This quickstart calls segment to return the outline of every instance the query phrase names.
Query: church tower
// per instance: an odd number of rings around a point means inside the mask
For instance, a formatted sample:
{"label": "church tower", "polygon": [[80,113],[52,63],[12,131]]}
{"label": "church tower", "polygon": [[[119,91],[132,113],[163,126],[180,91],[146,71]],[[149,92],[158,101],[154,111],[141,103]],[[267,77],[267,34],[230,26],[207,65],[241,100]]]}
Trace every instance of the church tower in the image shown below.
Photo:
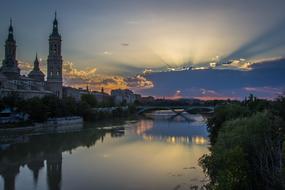
{"label": "church tower", "polygon": [[0,68],[0,72],[4,74],[8,79],[15,79],[19,78],[20,74],[20,70],[16,59],[16,42],[14,39],[13,31],[12,20],[10,20],[9,32],[8,37],[5,43],[5,58],[2,63],[2,67]]}
{"label": "church tower", "polygon": [[55,14],[55,18],[53,22],[53,29],[52,33],[49,37],[49,53],[47,61],[47,86],[50,91],[54,92],[55,95],[61,98],[62,98],[62,85],[63,87],[62,80],[62,65],[61,46],[61,35],[59,34],[58,27],[58,22],[56,16],[56,12]]}

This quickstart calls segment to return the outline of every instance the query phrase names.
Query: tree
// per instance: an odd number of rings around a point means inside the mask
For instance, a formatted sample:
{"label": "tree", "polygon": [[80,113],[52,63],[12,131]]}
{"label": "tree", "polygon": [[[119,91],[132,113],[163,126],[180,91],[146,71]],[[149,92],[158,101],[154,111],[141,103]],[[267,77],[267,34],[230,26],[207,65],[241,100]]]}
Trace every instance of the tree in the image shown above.
{"label": "tree", "polygon": [[225,122],[229,120],[235,119],[237,118],[246,116],[250,114],[249,110],[245,107],[240,105],[241,104],[226,104],[228,105],[221,106],[216,108],[212,117],[207,120],[207,124],[209,133],[209,136],[211,144],[215,144],[219,131],[223,124]]}
{"label": "tree", "polygon": [[284,126],[284,121],[279,117],[274,115],[267,111],[261,112],[246,117],[242,117],[224,122],[219,130],[216,140],[216,142],[211,148],[211,154],[203,156],[200,161],[200,163],[205,172],[209,175],[211,181],[208,185],[208,188],[213,189],[279,189],[284,188],[282,172],[283,166],[282,152],[283,150],[284,135],[279,132],[280,126]]}
{"label": "tree", "polygon": [[81,101],[86,103],[92,107],[96,107],[97,103],[96,96],[91,94],[83,94],[81,97]]}
{"label": "tree", "polygon": [[78,104],[74,98],[72,97],[66,97],[62,99],[62,104],[65,117],[66,116],[74,115],[78,115],[78,111],[77,110]]}
{"label": "tree", "polygon": [[3,97],[3,99],[2,99],[6,107],[9,107],[14,108],[18,107],[20,101],[24,101],[23,100],[19,95],[20,94],[16,93],[13,92],[11,93],[7,96]]}
{"label": "tree", "polygon": [[53,96],[46,96],[42,98],[43,104],[47,106],[47,110],[49,118],[50,117],[60,117],[64,116],[64,111],[62,106],[62,102],[57,96],[51,95]]}
{"label": "tree", "polygon": [[43,103],[42,99],[38,98],[37,96],[26,101],[24,106],[22,108],[24,112],[29,114],[30,119],[37,122],[42,122],[47,120],[48,118],[48,111],[47,113],[48,107]]}

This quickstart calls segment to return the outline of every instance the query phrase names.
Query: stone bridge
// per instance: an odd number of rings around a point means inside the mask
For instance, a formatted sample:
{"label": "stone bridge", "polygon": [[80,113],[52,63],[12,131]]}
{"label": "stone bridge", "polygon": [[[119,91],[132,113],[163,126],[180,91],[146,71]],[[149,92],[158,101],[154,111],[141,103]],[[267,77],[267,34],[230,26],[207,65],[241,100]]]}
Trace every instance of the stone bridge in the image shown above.
{"label": "stone bridge", "polygon": [[190,114],[209,114],[214,112],[214,108],[216,107],[210,106],[138,106],[137,109],[137,114],[142,114],[153,111],[160,110],[170,110],[174,112],[174,113],[179,115],[183,113],[184,112],[186,112]]}

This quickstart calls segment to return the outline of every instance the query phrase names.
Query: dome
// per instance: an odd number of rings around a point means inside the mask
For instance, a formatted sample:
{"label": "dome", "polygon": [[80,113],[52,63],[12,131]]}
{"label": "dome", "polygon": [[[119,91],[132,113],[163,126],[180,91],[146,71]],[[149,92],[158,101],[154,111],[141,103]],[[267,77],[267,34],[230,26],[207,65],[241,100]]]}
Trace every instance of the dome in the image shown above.
{"label": "dome", "polygon": [[44,81],[44,77],[45,77],[44,73],[40,70],[39,66],[39,62],[36,54],[36,58],[34,62],[34,67],[32,71],[30,72],[28,76],[33,79],[39,81]]}

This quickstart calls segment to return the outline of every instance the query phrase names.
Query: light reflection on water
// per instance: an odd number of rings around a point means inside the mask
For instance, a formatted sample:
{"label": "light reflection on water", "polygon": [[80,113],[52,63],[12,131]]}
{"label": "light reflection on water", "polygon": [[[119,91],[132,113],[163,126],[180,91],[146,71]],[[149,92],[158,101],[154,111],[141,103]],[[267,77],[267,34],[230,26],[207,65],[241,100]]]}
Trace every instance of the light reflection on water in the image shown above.
{"label": "light reflection on water", "polygon": [[80,132],[62,134],[46,135],[30,137],[28,142],[15,144],[5,151],[0,152],[0,175],[3,177],[0,180],[0,189],[6,185],[6,189],[19,189],[23,190],[42,189],[62,189],[66,190],[89,189],[111,189],[139,189],[143,190],[148,189],[160,190],[175,189],[188,189],[194,186],[201,186],[205,179],[203,172],[197,165],[197,161],[203,154],[208,153],[208,144],[207,133],[204,121],[201,116],[187,116],[195,121],[190,123],[182,117],[176,117],[172,118],[173,114],[171,112],[163,111],[152,114],[135,122],[128,122],[124,124],[116,124],[116,126],[124,126],[126,130],[100,130],[94,129],[94,124],[89,124],[92,128],[88,128]]}
{"label": "light reflection on water", "polygon": [[188,144],[193,143],[199,145],[203,145],[208,144],[208,142],[207,138],[200,136],[194,136],[190,138],[191,137],[181,137],[169,136],[165,137],[161,136],[154,136],[142,135],[143,139],[146,141],[163,141],[168,143],[179,144]]}

